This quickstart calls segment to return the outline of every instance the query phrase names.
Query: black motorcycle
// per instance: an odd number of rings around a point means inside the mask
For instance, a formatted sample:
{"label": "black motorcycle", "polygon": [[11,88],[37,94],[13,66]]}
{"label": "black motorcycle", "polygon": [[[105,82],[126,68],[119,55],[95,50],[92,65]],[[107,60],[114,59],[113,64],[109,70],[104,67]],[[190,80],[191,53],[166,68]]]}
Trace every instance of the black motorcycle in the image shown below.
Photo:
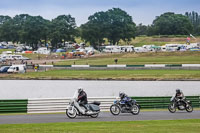
{"label": "black motorcycle", "polygon": [[113,102],[115,103],[111,105],[110,108],[110,112],[114,115],[119,115],[121,113],[132,113],[134,115],[138,115],[140,111],[140,105],[136,103],[136,100],[132,100],[131,98],[131,101],[127,101],[130,103],[128,104],[125,102],[121,100],[117,100]]}
{"label": "black motorcycle", "polygon": [[184,100],[178,100],[174,98],[172,98],[171,101],[170,106],[169,104],[168,109],[171,113],[175,113],[176,111],[176,109],[181,110],[181,111],[186,110],[188,112],[192,112],[193,110],[193,109],[192,105],[190,101],[186,100],[182,101]]}

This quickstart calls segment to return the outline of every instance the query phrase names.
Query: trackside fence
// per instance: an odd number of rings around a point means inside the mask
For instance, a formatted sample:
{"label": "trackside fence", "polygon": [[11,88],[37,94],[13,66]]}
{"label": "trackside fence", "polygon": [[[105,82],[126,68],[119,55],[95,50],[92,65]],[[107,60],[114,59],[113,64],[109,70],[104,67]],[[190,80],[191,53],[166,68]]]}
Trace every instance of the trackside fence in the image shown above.
{"label": "trackside fence", "polygon": [[[52,113],[65,112],[67,107],[69,104],[71,98],[44,98],[42,99],[28,99],[28,104],[27,109],[28,107],[27,113]],[[89,104],[90,102],[97,101],[101,102],[101,103],[100,107],[102,111],[108,111],[110,106],[116,98],[114,97],[103,97],[99,98],[92,97],[88,98],[88,100]]]}
{"label": "trackside fence", "polygon": [[[14,100],[16,99],[6,100],[0,100],[0,113],[50,113],[65,112],[67,107],[69,104],[71,98],[33,98],[29,99],[21,99]],[[131,98],[136,100],[138,104],[142,105],[141,106],[141,109],[156,109],[163,108],[161,109],[167,108],[170,102],[170,97],[131,97]],[[100,107],[102,111],[109,111],[110,106],[112,105],[115,100],[120,98],[112,97],[89,97],[88,100],[90,102],[94,101],[98,101],[102,103],[101,104]],[[186,99],[191,101],[193,106],[194,107],[199,108],[200,106],[200,96],[186,96]]]}

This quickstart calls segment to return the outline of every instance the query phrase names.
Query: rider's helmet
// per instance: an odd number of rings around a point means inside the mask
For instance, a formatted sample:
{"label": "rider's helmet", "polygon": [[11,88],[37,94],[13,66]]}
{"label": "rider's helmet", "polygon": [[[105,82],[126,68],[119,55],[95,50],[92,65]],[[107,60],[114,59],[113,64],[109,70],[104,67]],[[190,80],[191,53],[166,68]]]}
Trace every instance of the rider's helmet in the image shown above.
{"label": "rider's helmet", "polygon": [[83,90],[82,86],[81,88],[80,86],[78,89],[78,94],[80,94]]}
{"label": "rider's helmet", "polygon": [[176,93],[179,94],[181,93],[181,90],[180,89],[176,89]]}
{"label": "rider's helmet", "polygon": [[126,95],[125,93],[121,92],[120,91],[119,96],[122,100]]}

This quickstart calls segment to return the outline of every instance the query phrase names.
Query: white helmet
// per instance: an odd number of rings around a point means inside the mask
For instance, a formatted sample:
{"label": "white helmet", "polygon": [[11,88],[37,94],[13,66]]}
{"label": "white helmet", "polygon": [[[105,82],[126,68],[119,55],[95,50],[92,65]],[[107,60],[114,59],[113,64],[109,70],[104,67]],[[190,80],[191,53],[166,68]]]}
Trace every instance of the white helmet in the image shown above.
{"label": "white helmet", "polygon": [[81,87],[78,88],[78,93],[81,93],[83,90],[83,88]]}

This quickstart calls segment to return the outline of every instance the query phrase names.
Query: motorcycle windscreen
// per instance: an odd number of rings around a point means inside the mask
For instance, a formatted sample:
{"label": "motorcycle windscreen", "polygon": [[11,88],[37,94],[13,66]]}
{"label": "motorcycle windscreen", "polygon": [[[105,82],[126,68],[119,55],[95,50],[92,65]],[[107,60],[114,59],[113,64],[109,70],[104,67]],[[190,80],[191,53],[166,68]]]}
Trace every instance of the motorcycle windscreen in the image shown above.
{"label": "motorcycle windscreen", "polygon": [[78,90],[76,90],[73,96],[74,99],[77,99],[78,97]]}
{"label": "motorcycle windscreen", "polygon": [[100,111],[100,110],[99,106],[92,104],[89,105],[91,110],[94,111]]}

